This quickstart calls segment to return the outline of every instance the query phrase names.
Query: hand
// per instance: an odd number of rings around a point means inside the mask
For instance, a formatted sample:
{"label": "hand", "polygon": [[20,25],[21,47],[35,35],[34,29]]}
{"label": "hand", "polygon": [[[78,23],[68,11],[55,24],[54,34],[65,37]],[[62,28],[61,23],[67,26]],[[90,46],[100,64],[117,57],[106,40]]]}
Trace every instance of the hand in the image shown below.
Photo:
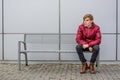
{"label": "hand", "polygon": [[88,48],[88,44],[84,44],[83,46],[84,50],[86,48]]}
{"label": "hand", "polygon": [[92,52],[93,50],[93,48],[91,47],[89,47],[89,51]]}

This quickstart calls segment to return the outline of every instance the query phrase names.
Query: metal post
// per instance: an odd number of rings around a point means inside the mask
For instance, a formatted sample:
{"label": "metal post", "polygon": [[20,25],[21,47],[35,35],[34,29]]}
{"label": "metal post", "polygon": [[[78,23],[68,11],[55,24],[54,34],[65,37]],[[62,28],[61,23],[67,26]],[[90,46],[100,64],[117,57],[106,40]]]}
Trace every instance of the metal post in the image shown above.
{"label": "metal post", "polygon": [[118,0],[116,0],[116,62],[118,59]]}
{"label": "metal post", "polygon": [[4,61],[4,0],[2,0],[2,61]]}
{"label": "metal post", "polygon": [[21,58],[20,47],[21,45],[19,40],[18,45],[18,69],[21,70]]}
{"label": "metal post", "polygon": [[60,14],[61,16],[60,7],[60,0],[59,1],[59,60],[61,63],[61,51],[60,53],[61,47],[61,18]]}

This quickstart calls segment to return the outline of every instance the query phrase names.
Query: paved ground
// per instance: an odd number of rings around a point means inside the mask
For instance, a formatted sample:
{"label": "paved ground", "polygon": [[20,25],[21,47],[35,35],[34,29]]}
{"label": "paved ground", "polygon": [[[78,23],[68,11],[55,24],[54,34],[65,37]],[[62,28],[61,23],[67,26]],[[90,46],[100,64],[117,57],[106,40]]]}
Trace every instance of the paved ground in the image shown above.
{"label": "paved ground", "polygon": [[79,73],[81,66],[82,65],[74,64],[31,64],[28,66],[22,65],[22,71],[18,71],[18,65],[16,64],[0,64],[0,80],[120,80],[120,64],[119,64],[103,65],[105,64],[100,65],[100,73],[92,74],[89,73],[89,71],[85,74],[81,74]]}

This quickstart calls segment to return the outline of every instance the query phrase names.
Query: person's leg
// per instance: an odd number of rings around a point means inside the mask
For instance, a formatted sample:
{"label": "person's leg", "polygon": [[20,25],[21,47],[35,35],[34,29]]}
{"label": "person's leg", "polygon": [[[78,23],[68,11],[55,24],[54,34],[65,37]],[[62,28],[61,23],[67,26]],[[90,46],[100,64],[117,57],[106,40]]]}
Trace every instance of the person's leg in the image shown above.
{"label": "person's leg", "polygon": [[84,57],[82,45],[77,45],[76,48],[76,50],[78,54],[79,58],[82,63],[82,70],[80,72],[81,74],[85,73],[88,67],[88,65],[87,65],[85,57]]}
{"label": "person's leg", "polygon": [[90,62],[95,63],[97,57],[99,52],[99,45],[95,45],[94,47],[93,45],[93,51]]}
{"label": "person's leg", "polygon": [[79,44],[76,46],[76,50],[80,60],[82,63],[85,62],[86,62],[86,60],[83,53],[83,49],[81,44]]}
{"label": "person's leg", "polygon": [[90,71],[91,73],[95,73],[94,66],[94,64],[98,55],[99,51],[99,45],[95,45],[94,47],[93,45],[93,51],[90,62],[90,66],[88,67],[90,67]]}

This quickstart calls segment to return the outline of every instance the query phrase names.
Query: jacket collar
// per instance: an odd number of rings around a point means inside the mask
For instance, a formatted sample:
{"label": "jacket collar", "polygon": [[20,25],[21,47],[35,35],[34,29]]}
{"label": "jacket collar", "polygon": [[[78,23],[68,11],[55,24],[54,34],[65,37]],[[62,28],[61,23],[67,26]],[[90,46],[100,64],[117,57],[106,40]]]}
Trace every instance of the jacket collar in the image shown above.
{"label": "jacket collar", "polygon": [[[93,28],[95,25],[95,23],[93,22],[91,27],[89,28]],[[83,26],[86,28],[88,27],[84,26],[85,25],[84,24],[81,25]]]}

